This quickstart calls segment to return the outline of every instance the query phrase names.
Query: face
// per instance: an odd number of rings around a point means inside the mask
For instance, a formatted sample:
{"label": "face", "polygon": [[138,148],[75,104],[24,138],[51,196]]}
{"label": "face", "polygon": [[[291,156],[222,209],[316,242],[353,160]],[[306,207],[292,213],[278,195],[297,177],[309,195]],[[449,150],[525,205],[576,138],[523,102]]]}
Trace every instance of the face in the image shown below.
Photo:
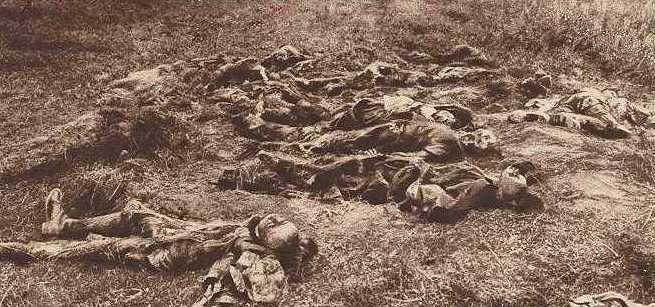
{"label": "face", "polygon": [[302,256],[303,260],[308,260],[310,259],[318,253],[318,247],[314,240],[307,238],[302,238],[299,242],[298,246],[299,246],[300,251],[299,251]]}
{"label": "face", "polygon": [[454,115],[448,111],[442,110],[433,115],[433,117],[437,123],[438,122],[439,122],[449,127],[451,127],[456,123],[456,119]]}
{"label": "face", "polygon": [[634,105],[629,105],[627,109],[631,112],[632,120],[638,125],[644,125],[647,127],[651,127],[655,122],[655,114],[651,111],[641,107]]}
{"label": "face", "polygon": [[291,247],[296,246],[298,243],[299,238],[298,231],[295,225],[284,218],[276,214],[270,214],[262,219],[257,226],[256,231],[257,236],[265,246],[274,250],[280,250]]}
{"label": "face", "polygon": [[617,93],[613,90],[609,89],[604,89],[602,92],[602,94],[608,97],[613,98],[618,97]]}
{"label": "face", "polygon": [[519,169],[512,166],[508,167],[502,172],[497,184],[498,186],[498,199],[503,202],[508,202],[519,199],[525,192],[527,188],[526,178],[522,174],[521,176]]}
{"label": "face", "polygon": [[490,130],[484,129],[479,129],[473,132],[466,134],[461,137],[461,141],[465,148],[470,151],[477,152],[483,152],[488,150],[494,147],[497,142],[497,138]]}

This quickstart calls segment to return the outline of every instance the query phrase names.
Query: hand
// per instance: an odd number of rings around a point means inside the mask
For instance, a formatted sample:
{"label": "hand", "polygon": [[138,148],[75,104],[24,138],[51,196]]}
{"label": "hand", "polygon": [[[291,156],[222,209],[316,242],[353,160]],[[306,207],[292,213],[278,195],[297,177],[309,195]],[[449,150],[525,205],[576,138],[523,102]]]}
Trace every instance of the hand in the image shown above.
{"label": "hand", "polygon": [[363,155],[371,157],[378,156],[382,154],[378,152],[377,149],[373,148],[369,149],[368,149],[362,152]]}

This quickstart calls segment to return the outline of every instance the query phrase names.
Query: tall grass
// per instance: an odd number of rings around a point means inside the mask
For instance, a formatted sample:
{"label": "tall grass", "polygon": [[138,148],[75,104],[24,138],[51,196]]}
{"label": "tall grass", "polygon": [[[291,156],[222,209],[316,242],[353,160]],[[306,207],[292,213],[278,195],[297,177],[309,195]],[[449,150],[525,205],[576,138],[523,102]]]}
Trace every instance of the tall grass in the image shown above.
{"label": "tall grass", "polygon": [[440,51],[455,44],[467,43],[484,49],[505,66],[516,69],[537,66],[559,72],[567,72],[578,69],[600,72],[604,77],[625,78],[645,84],[655,82],[655,0],[632,0],[620,1],[598,0],[551,0],[547,1],[531,0],[460,0],[439,2],[417,1],[407,1],[400,5],[398,1],[385,4],[387,12],[379,24],[396,43],[413,48]]}
{"label": "tall grass", "polygon": [[652,152],[655,152],[655,142],[651,139],[647,138],[644,134],[641,134],[636,145],[636,149],[627,156],[624,160],[626,163],[626,169],[628,169],[630,173],[634,175],[637,180],[642,183],[648,184],[655,188],[655,157]]}

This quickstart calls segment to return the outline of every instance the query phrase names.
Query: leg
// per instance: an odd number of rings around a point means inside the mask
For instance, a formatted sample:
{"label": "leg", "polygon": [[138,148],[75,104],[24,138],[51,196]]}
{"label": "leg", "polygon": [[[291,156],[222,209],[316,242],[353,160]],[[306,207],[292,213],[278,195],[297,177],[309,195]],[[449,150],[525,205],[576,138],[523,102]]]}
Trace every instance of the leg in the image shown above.
{"label": "leg", "polygon": [[571,128],[579,130],[582,126],[579,119],[579,115],[575,113],[567,112],[556,112],[550,115],[549,123],[552,125]]}
{"label": "leg", "polygon": [[58,240],[46,242],[32,241],[28,243],[20,243],[14,242],[0,243],[0,259],[9,259],[21,261],[53,259],[69,259],[92,260],[100,259],[107,261],[125,260],[131,263],[148,265],[154,268],[169,270],[184,269],[188,267],[193,267],[214,259],[230,247],[232,237],[227,235],[225,241],[213,240],[200,241],[190,236],[164,240],[159,240],[152,238],[133,237],[129,238],[107,238],[81,241],[71,240]]}
{"label": "leg", "polygon": [[48,196],[45,203],[47,215],[47,220],[42,225],[42,233],[47,236],[62,238],[71,237],[82,238],[91,233],[107,236],[125,237],[131,235],[136,235],[155,238],[167,236],[174,232],[199,226],[201,224],[170,218],[147,208],[137,201],[130,201],[122,211],[100,216],[82,219],[69,218],[64,211],[62,201],[63,193],[58,189],[53,189]]}
{"label": "leg", "polygon": [[272,97],[268,96],[263,99],[268,99],[258,104],[261,114],[261,118],[267,121],[296,127],[313,125],[320,121],[328,119],[329,113],[326,109],[317,104],[312,104],[305,100],[300,100],[294,103],[290,103],[283,100],[279,97],[274,96]]}
{"label": "leg", "polygon": [[[49,258],[66,259],[89,259],[98,258],[110,260],[117,258],[139,263],[145,263],[157,268],[171,269],[195,264],[227,248],[234,238],[234,233],[242,224],[224,223],[219,221],[203,224],[179,220],[165,216],[147,208],[137,201],[131,201],[122,212],[84,219],[75,219],[67,217],[62,207],[62,192],[58,189],[53,189],[46,199],[46,209],[49,220],[42,225],[43,234],[61,238],[68,237],[83,237],[89,234],[101,234],[100,238],[88,239],[84,241],[68,240],[58,240],[47,242],[9,243],[0,243],[0,257],[16,259],[45,259]],[[124,238],[103,236],[126,236]],[[130,235],[139,236],[126,238]]]}
{"label": "leg", "polygon": [[567,127],[586,131],[594,135],[606,138],[625,138],[630,136],[631,132],[626,128],[613,121],[608,122],[594,117],[572,113],[561,112],[556,114],[551,115],[551,119],[550,123],[554,125]]}
{"label": "leg", "polygon": [[463,182],[470,182],[482,179],[491,182],[495,181],[495,179],[487,175],[479,168],[467,162],[461,162],[459,163],[455,163],[442,166],[431,166],[426,176],[426,182],[433,183],[443,186],[449,187],[453,187]]}
{"label": "leg", "polygon": [[[361,132],[361,130],[347,131],[336,130],[325,133],[312,140],[307,142],[296,143],[303,150],[315,153],[351,153],[355,150],[361,147],[363,141],[367,140],[366,134]],[[367,143],[373,144],[373,142],[369,140]]]}
{"label": "leg", "polygon": [[514,123],[529,122],[535,122],[548,123],[550,120],[550,116],[544,112],[538,111],[532,111],[516,110],[510,114],[508,118],[510,122]]}
{"label": "leg", "polygon": [[223,169],[217,180],[213,183],[223,189],[233,189],[273,193],[278,193],[295,188],[304,189],[308,188],[310,177],[319,170],[319,167],[315,166],[309,161],[276,154],[265,151],[261,151],[257,153],[257,158],[249,161],[237,167]]}
{"label": "leg", "polygon": [[234,116],[233,120],[236,126],[245,134],[249,137],[262,141],[292,141],[298,138],[302,133],[302,128],[298,128],[266,121],[259,116],[244,112]]}

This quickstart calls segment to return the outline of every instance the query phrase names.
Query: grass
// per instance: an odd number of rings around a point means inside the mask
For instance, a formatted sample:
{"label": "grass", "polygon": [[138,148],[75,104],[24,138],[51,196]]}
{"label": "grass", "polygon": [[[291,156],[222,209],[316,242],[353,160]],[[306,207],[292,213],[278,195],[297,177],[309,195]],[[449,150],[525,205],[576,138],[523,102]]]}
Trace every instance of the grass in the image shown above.
{"label": "grass", "polygon": [[634,174],[638,181],[649,184],[651,186],[655,186],[655,157],[649,153],[653,152],[655,149],[655,143],[644,135],[639,135],[639,141],[636,150],[629,156],[625,158],[626,163],[626,167],[630,169],[632,174]]}
{"label": "grass", "polygon": [[452,45],[465,43],[479,47],[490,53],[497,62],[508,68],[510,75],[519,78],[539,67],[553,73],[573,73],[577,69],[593,75],[598,74],[607,78],[623,78],[646,84],[652,83],[655,64],[653,39],[655,28],[655,1],[605,1],[601,0],[583,1],[512,1],[484,0],[480,1],[446,1],[442,3],[431,3],[420,1],[408,1],[396,6],[387,6],[385,17],[378,23],[393,41],[402,46],[427,50],[436,53]]}
{"label": "grass", "polygon": [[[393,54],[399,48],[416,49],[436,56],[456,44],[468,44],[482,49],[502,71],[502,82],[488,88],[504,105],[521,98],[512,94],[512,85],[541,68],[555,75],[568,74],[585,83],[619,83],[630,97],[640,97],[655,82],[655,1],[561,0],[337,1],[219,1],[201,0],[33,1],[27,7],[23,1],[0,0],[0,153],[19,141],[41,133],[97,108],[96,102],[108,82],[134,71],[173,61],[222,53],[241,56],[261,56],[284,44],[292,44],[318,57],[317,70],[327,75],[360,69],[374,60],[397,61]],[[635,194],[634,204],[615,204],[627,208],[625,215],[576,207],[576,200],[561,196],[575,188],[557,180],[557,176],[604,167],[629,173],[629,182],[655,186],[653,144],[644,139],[625,151],[614,152],[607,141],[575,148],[595,161],[586,164],[569,157],[551,164],[541,161],[548,175],[538,188],[546,201],[545,211],[518,213],[506,210],[474,211],[456,225],[424,224],[388,209],[357,204],[328,205],[306,200],[288,200],[271,196],[221,192],[208,188],[205,182],[214,177],[217,166],[235,163],[239,141],[226,123],[215,124],[221,133],[212,159],[188,158],[177,161],[143,161],[143,166],[117,170],[110,162],[84,164],[67,173],[0,186],[0,237],[3,241],[37,239],[43,217],[43,198],[52,187],[64,187],[71,202],[80,208],[88,205],[101,212],[114,205],[113,193],[119,182],[129,181],[124,194],[147,201],[160,211],[179,217],[241,219],[253,213],[280,212],[288,215],[320,242],[321,254],[299,283],[292,283],[282,305],[421,306],[444,305],[476,306],[485,305],[504,306],[561,305],[572,296],[615,289],[645,304],[653,301],[653,199]],[[48,262],[26,266],[3,262],[0,266],[0,306],[123,305],[188,305],[201,293],[197,280],[203,271],[181,274],[163,274],[121,265],[56,263]],[[322,212],[327,209],[338,212],[337,217],[326,217]],[[619,166],[610,166],[609,160],[627,161]],[[554,91],[563,92],[571,90],[563,86]]]}

